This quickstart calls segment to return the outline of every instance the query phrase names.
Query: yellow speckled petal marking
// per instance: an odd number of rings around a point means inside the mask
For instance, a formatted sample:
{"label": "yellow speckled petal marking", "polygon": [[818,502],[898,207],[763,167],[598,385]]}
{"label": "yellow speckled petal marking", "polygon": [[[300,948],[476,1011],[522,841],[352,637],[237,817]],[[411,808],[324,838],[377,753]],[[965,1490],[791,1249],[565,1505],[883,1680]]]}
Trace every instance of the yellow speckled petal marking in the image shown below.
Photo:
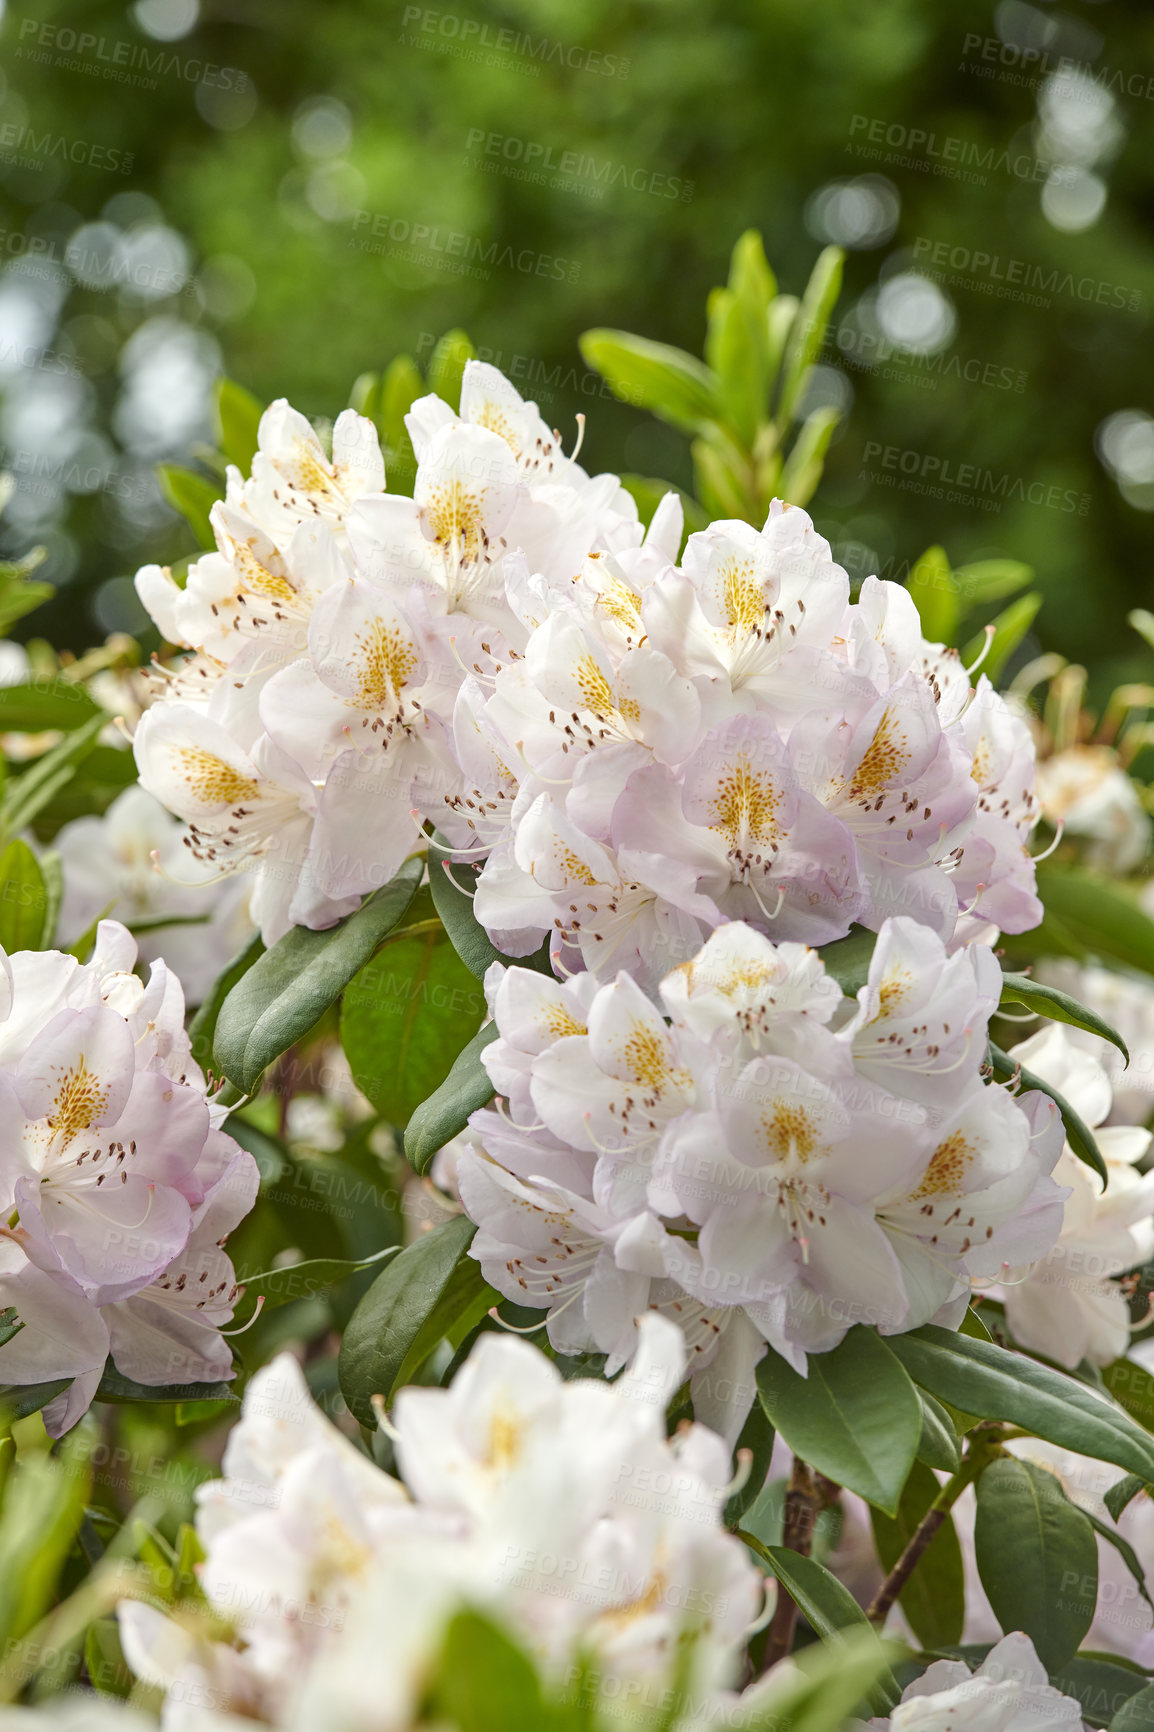
{"label": "yellow speckled petal marking", "polygon": [[356,633],[358,690],[355,704],[367,710],[378,711],[390,707],[405,686],[418,661],[417,651],[411,639],[395,625],[374,619],[365,632]]}
{"label": "yellow speckled petal marking", "polygon": [[218,756],[202,748],[182,747],[173,754],[179,772],[197,799],[207,805],[218,804],[232,806],[258,799],[260,792],[259,783],[243,774]]}
{"label": "yellow speckled petal marking", "polygon": [[911,760],[912,755],[906,742],[900,733],[898,723],[892,712],[887,709],[884,713],[873,738],[861,760],[849,790],[850,799],[869,801],[889,788],[901,775]]}
{"label": "yellow speckled petal marking", "polygon": [[958,1196],[961,1192],[966,1173],[975,1153],[974,1145],[960,1131],[956,1131],[938,1146],[933,1155],[918,1189],[912,1193],[911,1201],[919,1201],[936,1196]]}
{"label": "yellow speckled petal marking", "polygon": [[739,757],[732,766],[718,781],[716,794],[712,803],[714,829],[724,834],[732,848],[747,838],[767,845],[778,840],[781,832],[775,816],[780,798],[769,774],[756,772],[745,757]]}
{"label": "yellow speckled petal marking", "polygon": [[91,1126],[108,1105],[108,1089],[89,1071],[82,1056],[77,1067],[67,1072],[62,1079],[47,1121],[51,1133],[66,1141]]}

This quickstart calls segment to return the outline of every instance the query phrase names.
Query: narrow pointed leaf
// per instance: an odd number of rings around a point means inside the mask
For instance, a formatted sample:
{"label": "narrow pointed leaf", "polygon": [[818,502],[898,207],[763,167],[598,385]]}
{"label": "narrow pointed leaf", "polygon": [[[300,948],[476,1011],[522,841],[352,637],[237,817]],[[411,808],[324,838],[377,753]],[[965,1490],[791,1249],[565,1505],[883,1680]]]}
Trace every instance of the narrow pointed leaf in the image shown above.
{"label": "narrow pointed leaf", "polygon": [[1000,1007],[1019,1005],[1044,1018],[1074,1026],[1098,1036],[1115,1045],[1129,1064],[1129,1052],[1121,1035],[1098,1014],[1066,993],[1020,974],[1004,973]]}
{"label": "narrow pointed leaf", "polygon": [[939,1399],[979,1418],[1009,1422],[1072,1451],[1125,1468],[1148,1481],[1154,1480],[1154,1438],[1119,1408],[1092,1393],[1086,1386],[1025,1356],[931,1324],[888,1340],[888,1346],[917,1384]]}
{"label": "narrow pointed leaf", "polygon": [[485,1106],[495,1091],[480,1056],[485,1046],[497,1037],[497,1025],[490,1023],[481,1028],[458,1055],[443,1083],[414,1111],[405,1128],[404,1145],[406,1157],[417,1173],[423,1175],[428,1171],[437,1152],[465,1129],[471,1114]]}

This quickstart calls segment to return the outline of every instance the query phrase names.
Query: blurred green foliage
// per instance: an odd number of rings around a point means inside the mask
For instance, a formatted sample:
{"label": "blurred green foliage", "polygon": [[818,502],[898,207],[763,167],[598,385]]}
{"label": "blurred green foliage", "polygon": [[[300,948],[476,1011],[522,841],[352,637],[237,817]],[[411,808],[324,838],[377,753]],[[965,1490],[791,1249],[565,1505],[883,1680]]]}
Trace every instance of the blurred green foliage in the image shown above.
{"label": "blurred green foliage", "polygon": [[825,243],[847,247],[842,294],[807,410],[844,408],[811,511],[851,573],[905,578],[927,544],[943,545],[954,568],[997,557],[1028,562],[1046,602],[1020,654],[1044,645],[1091,663],[1097,685],[1148,674],[1149,651],[1123,621],[1150,594],[1145,554],[1154,476],[1154,428],[1139,420],[1117,430],[1112,454],[1129,498],[1095,452],[1095,432],[1118,411],[1154,409],[1145,343],[1154,296],[1154,257],[1144,232],[1154,159],[1154,13],[1099,4],[977,6],[958,0],[565,0],[445,0],[436,8],[331,0],[322,8],[262,0],[146,0],[132,8],[99,0],[17,1],[0,24],[6,82],[0,109],[0,445],[21,483],[6,519],[5,553],[47,545],[41,576],[64,588],[17,629],[80,651],[109,630],[143,625],[127,578],[145,558],[176,559],[193,551],[190,533],[163,502],[150,471],[158,459],[184,463],[210,429],[208,383],[221,366],[263,401],[282,393],[312,416],[335,416],[360,376],[408,352],[425,368],[440,334],[462,327],[571,440],[578,411],[588,415],[584,462],[694,486],[687,438],[612,394],[577,346],[591,327],[629,331],[703,355],[708,292],[725,282],[737,236],[757,228],[782,294],[800,294]]}

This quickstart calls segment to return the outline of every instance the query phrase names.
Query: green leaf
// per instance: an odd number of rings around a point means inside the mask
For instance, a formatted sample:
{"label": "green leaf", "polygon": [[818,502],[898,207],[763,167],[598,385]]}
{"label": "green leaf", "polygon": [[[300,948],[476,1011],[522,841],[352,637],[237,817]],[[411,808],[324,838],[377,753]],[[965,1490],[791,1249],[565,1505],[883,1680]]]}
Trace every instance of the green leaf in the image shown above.
{"label": "green leaf", "polygon": [[960,1467],[961,1455],[958,1434],[947,1410],[923,1389],[917,1390],[921,1411],[922,1428],[917,1451],[917,1459],[930,1467],[951,1474]]}
{"label": "green leaf", "polygon": [[0,688],[0,732],[39,732],[57,730],[72,731],[99,714],[107,721],[107,714],[91,697],[83,685],[55,678],[48,680],[39,680]]}
{"label": "green leaf", "polygon": [[945,550],[938,544],[926,550],[913,566],[908,582],[908,589],[918,609],[923,635],[932,642],[952,645],[960,614],[960,604],[958,591]]}
{"label": "green leaf", "polygon": [[1111,1516],[1116,1523],[1119,1519],[1123,1511],[1136,1496],[1143,1492],[1150,1496],[1150,1489],[1138,1475],[1128,1474],[1107,1490],[1104,1496],[1104,1501]]}
{"label": "green leaf", "polygon": [[9,953],[40,949],[49,912],[47,887],[36,857],[24,841],[18,838],[10,843],[0,856],[0,945]]}
{"label": "green leaf", "polygon": [[804,392],[811,368],[820,355],[830,318],[840,292],[844,254],[839,248],[831,246],[824,249],[817,260],[790,329],[781,371],[781,385],[776,408],[776,420],[784,428],[791,422]]}
{"label": "green leaf", "polygon": [[747,510],[746,480],[743,475],[743,466],[736,466],[717,444],[704,438],[694,439],[691,449],[694,465],[697,491],[708,516],[742,518]]}
{"label": "green leaf", "polygon": [[599,328],[588,331],[580,339],[579,346],[585,362],[606,379],[617,397],[626,402],[647,409],[684,432],[696,433],[705,422],[718,417],[720,381],[712,370],[682,350],[617,330]]}
{"label": "green leaf", "polygon": [[[0,634],[7,634],[14,623],[55,595],[56,585],[45,582],[28,582],[28,578],[43,562],[46,556],[46,548],[40,546],[34,548],[17,560],[0,560]],[[0,477],[0,487],[10,478]]]}
{"label": "green leaf", "polygon": [[73,1378],[67,1377],[34,1384],[0,1386],[0,1410],[6,1423],[28,1417],[40,1411],[56,1397],[70,1387]]}
{"label": "green leaf", "polygon": [[118,1624],[114,1617],[103,1617],[92,1623],[86,1632],[84,1644],[84,1658],[86,1674],[93,1687],[100,1694],[127,1699],[135,1683],[135,1679],[124,1658],[119,1639]]}
{"label": "green leaf", "polygon": [[1007,1421],[1072,1451],[1109,1462],[1142,1476],[1144,1480],[1154,1480],[1154,1440],[1123,1412],[1107,1403],[1078,1382],[1021,1354],[932,1325],[889,1338],[888,1345],[915,1382],[939,1399],[979,1418]]}
{"label": "green leaf", "polygon": [[740,237],[733,250],[728,288],[710,294],[706,358],[719,380],[718,393],[725,412],[736,434],[746,446],[751,448],[759,426],[767,419],[770,370],[768,309],[776,293],[776,283],[766,261],[761,236],[751,229]]}
{"label": "green leaf", "polygon": [[258,933],[227,966],[214,983],[208,995],[191,1020],[188,1030],[193,1057],[202,1068],[210,1069],[213,1057],[215,1031],[221,1008],[226,998],[239,981],[266,951]]}
{"label": "green leaf", "polygon": [[809,1355],[808,1376],[803,1378],[771,1350],[757,1367],[758,1390],[768,1417],[791,1450],[818,1471],[895,1516],[903,1487],[919,1443],[923,1421],[917,1395],[905,1370],[874,1330],[858,1325],[831,1352]]}
{"label": "green leaf", "polygon": [[417,1174],[425,1175],[437,1152],[465,1129],[471,1114],[485,1106],[494,1094],[494,1087],[480,1057],[482,1051],[497,1035],[496,1024],[490,1023],[481,1028],[457,1056],[445,1080],[411,1115],[404,1131],[404,1152]]}
{"label": "green leaf", "polygon": [[1147,1685],[1132,1696],[1118,1711],[1109,1724],[1110,1732],[1149,1732],[1154,1725],[1154,1685]]}
{"label": "green leaf", "polygon": [[425,386],[415,362],[408,355],[399,355],[390,363],[382,377],[380,388],[380,426],[391,450],[399,451],[409,444],[404,418],[418,398],[425,394]]}
{"label": "green leaf", "polygon": [[263,409],[258,399],[249,391],[230,379],[222,378],[215,385],[214,400],[217,442],[226,459],[246,476],[250,473],[254,456],[258,448],[258,431]]}
{"label": "green leaf", "polygon": [[1122,1036],[1095,1012],[1060,990],[1035,981],[1021,974],[1004,973],[1000,1007],[1018,1005],[1050,1020],[1074,1026],[1094,1034],[1116,1046],[1129,1064],[1129,1053]]}
{"label": "green leaf", "polygon": [[446,1080],[455,1059],[477,1032],[485,1012],[484,994],[437,921],[424,932],[394,935],[346,987],[341,1006],[340,1037],[357,1087],[389,1122],[404,1126],[416,1108]]}
{"label": "green leaf", "polygon": [[1017,1074],[1022,1088],[1041,1091],[1054,1101],[1063,1119],[1067,1140],[1072,1151],[1102,1179],[1104,1187],[1108,1182],[1108,1171],[1093,1134],[1067,1099],[1052,1085],[1014,1060],[991,1042],[989,1049],[991,1066],[994,1076],[1001,1080],[1008,1080]]}
{"label": "green leaf", "polygon": [[839,984],[846,997],[854,997],[867,982],[869,969],[877,939],[877,933],[854,924],[846,937],[820,947],[819,951],[825,971]]}
{"label": "green leaf", "polygon": [[51,851],[41,855],[38,862],[43,882],[45,899],[43,924],[37,948],[44,949],[55,948],[55,939],[64,890],[64,875],[62,862],[58,853]]}
{"label": "green leaf", "polygon": [[345,1330],[339,1357],[340,1388],[351,1411],[364,1426],[376,1426],[370,1397],[379,1393],[388,1401],[444,1335],[485,1289],[480,1265],[466,1255],[476,1229],[466,1217],[460,1215],[428,1231],[388,1264],[356,1307]]}
{"label": "green leaf", "polygon": [[1148,1431],[1154,1431],[1154,1375],[1143,1366],[1128,1358],[1122,1357],[1102,1369],[1102,1381],[1107,1391],[1134,1420]]}
{"label": "green leaf", "polygon": [[841,419],[841,410],[830,406],[816,409],[807,416],[800,429],[784,466],[778,490],[782,498],[793,505],[806,506],[820,482],[830,441]]}
{"label": "green leaf", "polygon": [[36,1624],[54,1601],[59,1577],[82,1521],[91,1481],[91,1466],[74,1434],[57,1457],[33,1451],[18,1462],[7,1484],[0,1524],[0,1640],[9,1654],[13,1644]]}
{"label": "green leaf", "polygon": [[[1094,1727],[1108,1727],[1127,1702],[1146,1687],[1145,1676],[1114,1656],[1103,1656],[1082,1652],[1074,1656],[1051,1677],[1051,1683],[1062,1693],[1079,1701],[1084,1720]],[[1149,1732],[1150,1720],[1142,1726],[1142,1732]],[[1128,1732],[1139,1732],[1132,1725]]]}
{"label": "green leaf", "polygon": [[[961,1642],[965,1617],[965,1586],[962,1553],[952,1518],[948,1513],[914,1569],[900,1596],[900,1604],[918,1641],[926,1649],[937,1649]],[[915,1461],[903,1490],[896,1519],[873,1508],[870,1519],[880,1562],[885,1573],[892,1570],[940,1492],[940,1485],[929,1467]]]}
{"label": "green leaf", "polygon": [[108,1359],[94,1399],[115,1403],[170,1403],[196,1401],[221,1401],[236,1405],[238,1398],[231,1384],[223,1381],[211,1382],[190,1382],[161,1385],[145,1385],[123,1376]]}
{"label": "green leaf", "polygon": [[1095,1532],[1118,1553],[1135,1582],[1138,1594],[1153,1612],[1154,1605],[1146,1586],[1143,1566],[1130,1542],[1112,1526],[1087,1509],[1084,1514]]}
{"label": "green leaf", "polygon": [[[774,1574],[819,1636],[836,1641],[843,1631],[867,1630],[877,1640],[864,1612],[848,1589],[820,1563],[784,1547],[775,1546],[757,1549],[769,1562]],[[886,1712],[897,1704],[899,1692],[891,1671],[887,1667],[880,1674],[875,1690],[879,1704]]]}
{"label": "green leaf", "polygon": [[[1024,638],[1041,606],[1043,599],[1041,592],[1034,591],[1014,602],[991,622],[994,630],[989,649],[982,660],[980,670],[995,687],[1008,660]],[[986,647],[987,633],[983,631],[973,637],[960,653],[963,666],[971,667]]]}
{"label": "green leaf", "polygon": [[449,1624],[440,1659],[432,1674],[434,1680],[430,1720],[463,1732],[546,1732],[555,1722],[542,1698],[540,1679],[531,1660],[503,1629],[476,1610],[459,1611]]}
{"label": "green leaf", "polygon": [[1056,1476],[1032,1463],[1006,1456],[989,1465],[977,1481],[975,1553],[982,1584],[1003,1632],[1025,1631],[1047,1671],[1055,1670],[1071,1658],[1094,1619],[1098,1581],[1098,1552],[1093,1530],[1084,1513],[1067,1499]]}
{"label": "green leaf", "polygon": [[724,1524],[730,1528],[737,1526],[747,1511],[756,1501],[764,1487],[774,1447],[775,1433],[760,1402],[755,1400],[744,1423],[737,1442],[737,1451],[749,1451],[750,1469],[744,1482],[738,1490],[731,1495],[725,1507]]}
{"label": "green leaf", "polygon": [[1036,867],[1038,892],[1045,906],[1087,951],[1124,962],[1128,966],[1154,975],[1154,922],[1139,906],[1135,899],[1116,883],[1084,868],[1048,862]]}
{"label": "green leaf", "polygon": [[90,717],[37,759],[17,777],[11,778],[6,785],[0,807],[0,832],[6,839],[29,825],[37,815],[75,777],[78,766],[95,748],[98,735],[108,723],[108,716],[102,710]]}
{"label": "green leaf", "polygon": [[238,980],[219,1007],[214,1040],[215,1067],[247,1095],[253,1092],[266,1067],[312,1027],[403,916],[416,891],[423,872],[423,860],[415,856],[406,861],[391,882],[366,900],[360,909],[335,926],[321,932],[295,927],[261,956]]}
{"label": "green leaf", "polygon": [[442,336],[434,348],[428,371],[428,390],[439,397],[455,411],[459,409],[464,369],[468,361],[476,358],[476,351],[467,334],[462,330],[454,329]]}
{"label": "green leaf", "polygon": [[1025,587],[1034,577],[1033,568],[1021,562],[1005,558],[992,558],[967,564],[954,570],[953,579],[964,609],[968,609],[1001,599]]}
{"label": "green leaf", "polygon": [[548,940],[534,953],[526,957],[513,957],[497,951],[474,913],[473,896],[480,873],[479,867],[453,860],[453,852],[440,834],[434,833],[428,848],[429,886],[435,910],[458,956],[476,978],[482,979],[494,960],[509,966],[530,968],[552,977]]}
{"label": "green leaf", "polygon": [[182,467],[169,464],[161,464],[156,467],[161,494],[187,522],[201,548],[210,550],[215,548],[216,542],[209,515],[213,506],[224,494],[219,482]]}

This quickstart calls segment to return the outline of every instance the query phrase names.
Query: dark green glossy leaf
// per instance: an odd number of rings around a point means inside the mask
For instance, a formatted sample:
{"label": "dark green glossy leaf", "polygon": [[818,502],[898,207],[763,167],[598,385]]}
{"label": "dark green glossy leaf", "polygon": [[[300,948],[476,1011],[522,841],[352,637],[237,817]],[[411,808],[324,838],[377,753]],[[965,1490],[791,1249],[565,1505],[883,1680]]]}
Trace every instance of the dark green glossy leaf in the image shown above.
{"label": "dark green glossy leaf", "polygon": [[1074,1026],[1094,1034],[1116,1046],[1129,1064],[1129,1053],[1121,1035],[1096,1013],[1065,993],[1019,974],[1005,973],[1003,978],[1000,1007],[1019,1005],[1046,1019]]}
{"label": "dark green glossy leaf", "polygon": [[839,985],[846,997],[854,997],[868,979],[869,968],[877,938],[877,933],[855,924],[846,937],[820,947],[819,953],[826,971]]}
{"label": "dark green glossy leaf", "polygon": [[1082,1455],[1110,1462],[1154,1481],[1154,1440],[1124,1412],[1106,1403],[1076,1381],[1021,1354],[930,1324],[915,1331],[889,1338],[888,1346],[917,1383],[939,1399],[980,1418],[1006,1421]]}
{"label": "dark green glossy leaf", "polygon": [[1056,1476],[1032,1463],[1006,1456],[990,1464],[978,1479],[974,1548],[983,1587],[1004,1633],[1023,1630],[1049,1672],[1070,1660],[1094,1619],[1098,1581],[1098,1552],[1094,1533],[1084,1513],[1068,1500]]}
{"label": "dark green glossy leaf", "polygon": [[[1114,1656],[1092,1654],[1084,1651],[1075,1655],[1050,1677],[1053,1686],[1079,1702],[1084,1720],[1092,1727],[1101,1728],[1109,1727],[1124,1705],[1146,1687],[1146,1676]],[[1147,1722],[1141,1732],[1148,1732],[1152,1722]],[[1138,1732],[1137,1728],[1131,1727],[1128,1732]]]}
{"label": "dark green glossy leaf", "polygon": [[214,1066],[247,1095],[253,1091],[267,1066],[310,1030],[402,918],[420,883],[424,862],[416,856],[405,862],[391,883],[371,896],[356,912],[325,932],[295,927],[245,971],[220,1005],[215,1029]]}
{"label": "dark green glossy leaf", "polygon": [[805,1379],[771,1350],[756,1368],[760,1399],[772,1424],[790,1448],[813,1468],[895,1516],[900,1495],[921,1438],[922,1418],[917,1394],[905,1370],[875,1331],[859,1325],[832,1352],[810,1355]]}
{"label": "dark green glossy leaf", "polygon": [[[358,1305],[345,1330],[339,1357],[340,1386],[350,1409],[362,1425],[376,1426],[371,1397],[378,1393],[388,1401],[411,1369],[417,1369],[437,1341],[429,1341],[431,1319],[442,1337],[485,1289],[479,1265],[466,1255],[476,1229],[465,1216],[458,1216],[427,1232],[390,1262]],[[464,1279],[454,1284],[459,1269]]]}
{"label": "dark green glossy leaf", "polygon": [[495,1092],[480,1056],[485,1046],[497,1037],[496,1024],[490,1023],[481,1028],[457,1056],[445,1080],[411,1115],[404,1131],[404,1148],[406,1157],[417,1173],[423,1175],[427,1172],[437,1152],[465,1129],[471,1114],[485,1106]]}
{"label": "dark green glossy leaf", "polygon": [[924,1390],[917,1390],[921,1411],[922,1427],[916,1457],[928,1466],[950,1474],[957,1471],[961,1458],[959,1437],[948,1411]]}
{"label": "dark green glossy leaf", "polygon": [[1138,1494],[1144,1491],[1149,1495],[1149,1489],[1138,1475],[1128,1474],[1107,1490],[1104,1496],[1104,1501],[1111,1516],[1117,1523],[1123,1511]]}
{"label": "dark green glossy leaf", "polygon": [[388,1122],[404,1126],[418,1107],[445,1082],[457,1057],[475,1036],[485,1012],[484,995],[474,975],[466,968],[439,922],[429,922],[427,930],[394,936],[350,982],[343,995],[340,1023],[341,1040],[356,1085]]}

